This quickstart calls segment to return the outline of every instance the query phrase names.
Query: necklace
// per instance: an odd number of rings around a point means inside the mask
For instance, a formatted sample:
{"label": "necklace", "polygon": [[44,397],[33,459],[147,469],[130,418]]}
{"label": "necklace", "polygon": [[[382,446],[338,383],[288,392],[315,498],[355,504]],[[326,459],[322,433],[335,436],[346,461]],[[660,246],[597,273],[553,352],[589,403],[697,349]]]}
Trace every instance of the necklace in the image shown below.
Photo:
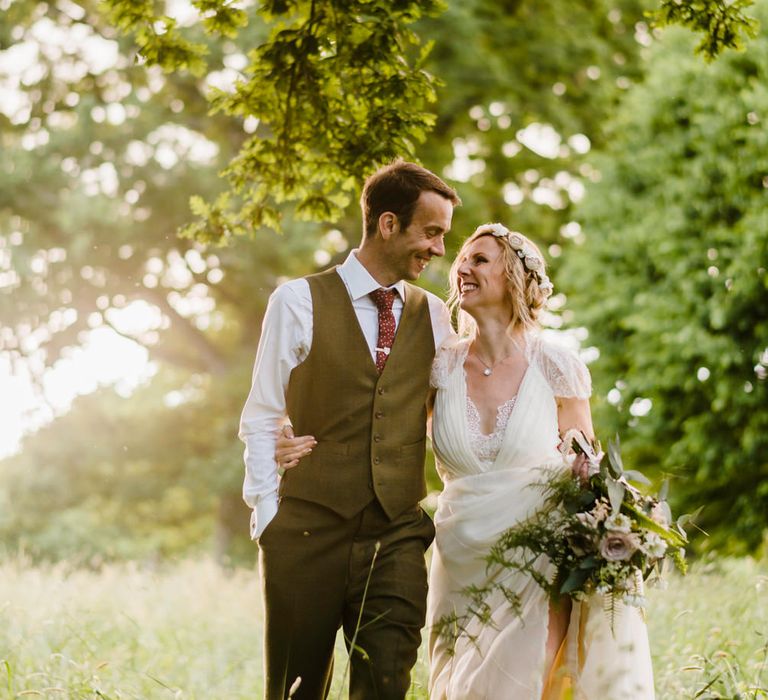
{"label": "necklace", "polygon": [[486,363],[475,350],[474,354],[480,363],[486,368],[482,370],[483,376],[488,377],[492,375],[494,369],[499,365],[514,356],[517,352],[512,353],[504,357],[492,364]]}

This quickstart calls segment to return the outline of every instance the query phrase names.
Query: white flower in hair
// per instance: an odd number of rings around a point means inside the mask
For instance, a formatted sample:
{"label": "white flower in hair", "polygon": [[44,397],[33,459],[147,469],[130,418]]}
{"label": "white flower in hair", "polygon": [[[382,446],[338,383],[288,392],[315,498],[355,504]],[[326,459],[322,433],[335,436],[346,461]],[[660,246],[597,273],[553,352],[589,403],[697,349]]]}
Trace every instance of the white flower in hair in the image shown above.
{"label": "white flower in hair", "polygon": [[488,223],[477,229],[478,232],[487,232],[496,237],[506,239],[527,270],[535,273],[540,288],[545,297],[551,296],[553,287],[548,277],[543,273],[544,264],[542,258],[532,249],[523,235],[518,232],[511,231],[499,223]]}
{"label": "white flower in hair", "polygon": [[535,271],[539,270],[542,266],[542,262],[540,258],[534,254],[530,252],[526,252],[525,259],[524,258],[525,266],[530,270]]}
{"label": "white flower in hair", "polygon": [[552,293],[554,288],[550,280],[546,275],[539,281],[539,287],[542,293],[548,298]]}
{"label": "white flower in hair", "polygon": [[508,238],[510,232],[506,227],[499,223],[491,223],[486,226],[487,230],[491,232],[494,236],[504,238]]}

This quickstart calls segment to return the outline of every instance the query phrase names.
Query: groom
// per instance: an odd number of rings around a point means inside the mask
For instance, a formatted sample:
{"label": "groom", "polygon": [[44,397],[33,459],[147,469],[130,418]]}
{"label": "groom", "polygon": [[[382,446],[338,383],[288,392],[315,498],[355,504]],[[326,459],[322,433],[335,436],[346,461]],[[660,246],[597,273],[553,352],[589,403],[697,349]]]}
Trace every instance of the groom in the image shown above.
{"label": "groom", "polygon": [[[255,363],[253,384],[242,415],[239,437],[246,443],[244,497],[253,510],[250,535],[258,541],[265,608],[265,698],[280,700],[299,684],[292,697],[311,700],[325,697],[330,689],[335,634],[342,626],[351,660],[350,699],[403,699],[408,689],[424,623],[427,585],[424,553],[434,536],[433,523],[417,504],[425,494],[424,468],[426,408],[431,363],[436,349],[452,332],[446,307],[434,296],[404,281],[417,279],[432,257],[444,255],[444,235],[450,230],[453,208],[461,202],[455,191],[434,174],[415,164],[399,160],[375,172],[365,183],[361,201],[364,232],[359,249],[353,250],[341,266],[281,285],[270,298]],[[310,453],[279,478],[273,455],[279,427],[287,414],[297,435],[312,435],[318,441]]]}

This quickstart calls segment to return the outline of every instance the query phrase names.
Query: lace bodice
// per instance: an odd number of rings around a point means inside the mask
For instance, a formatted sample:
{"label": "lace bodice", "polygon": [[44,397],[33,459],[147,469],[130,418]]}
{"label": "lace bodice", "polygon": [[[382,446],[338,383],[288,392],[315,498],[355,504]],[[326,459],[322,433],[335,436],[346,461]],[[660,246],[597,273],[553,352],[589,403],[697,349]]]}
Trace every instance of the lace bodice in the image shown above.
{"label": "lace bodice", "polygon": [[[529,364],[535,365],[546,380],[556,397],[567,398],[589,398],[591,394],[591,377],[585,364],[574,351],[536,333],[529,333],[526,339],[526,358]],[[431,382],[433,387],[439,389],[445,387],[449,377],[459,364],[464,362],[471,340],[465,339],[451,345],[441,347],[436,354],[432,369]]]}
{"label": "lace bodice", "polygon": [[500,405],[497,410],[495,425],[492,434],[483,433],[481,427],[481,419],[478,409],[468,394],[466,400],[466,409],[468,430],[471,449],[480,462],[486,464],[494,462],[502,446],[507,424],[515,404],[516,396]]}

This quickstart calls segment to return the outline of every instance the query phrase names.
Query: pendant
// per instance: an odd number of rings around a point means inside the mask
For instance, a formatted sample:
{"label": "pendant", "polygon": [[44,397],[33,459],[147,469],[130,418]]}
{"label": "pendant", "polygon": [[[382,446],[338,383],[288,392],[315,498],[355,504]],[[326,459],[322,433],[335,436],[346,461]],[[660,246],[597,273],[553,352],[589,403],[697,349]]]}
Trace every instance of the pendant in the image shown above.
{"label": "pendant", "polygon": [[490,376],[492,373],[492,369],[490,368],[485,368],[482,373],[483,373],[484,376]]}

